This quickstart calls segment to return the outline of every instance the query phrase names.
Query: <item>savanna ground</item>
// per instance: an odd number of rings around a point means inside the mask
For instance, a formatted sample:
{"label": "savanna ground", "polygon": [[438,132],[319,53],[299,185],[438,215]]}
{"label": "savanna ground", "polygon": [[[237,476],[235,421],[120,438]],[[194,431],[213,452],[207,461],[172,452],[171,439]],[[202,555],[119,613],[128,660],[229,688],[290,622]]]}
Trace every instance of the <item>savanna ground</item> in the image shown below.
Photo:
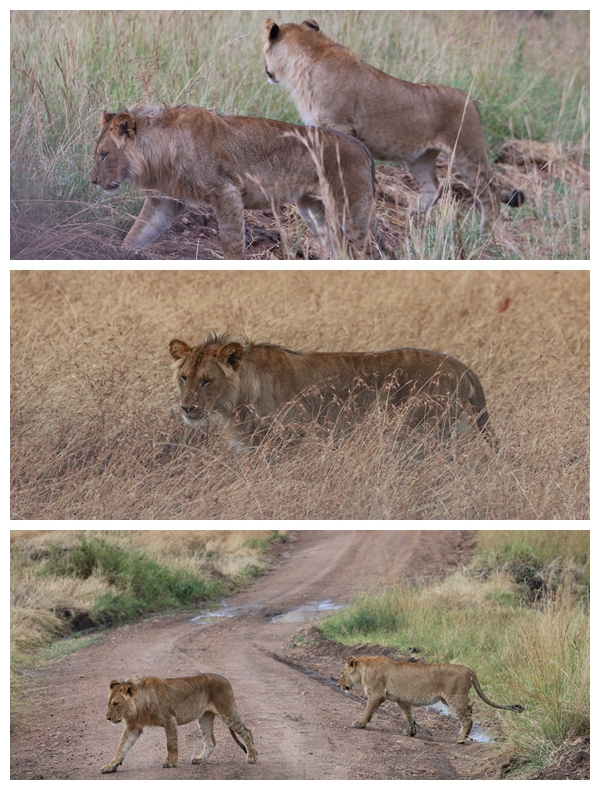
{"label": "savanna ground", "polygon": [[[442,83],[466,90],[479,102],[489,154],[501,180],[525,190],[526,202],[519,210],[503,209],[503,217],[491,233],[481,233],[465,188],[453,174],[441,201],[430,217],[411,217],[406,209],[415,186],[402,167],[378,164],[377,212],[385,239],[397,259],[530,259],[589,260],[589,11],[559,11],[538,15],[521,12],[471,11],[280,11],[277,23],[315,17],[324,33],[355,51],[362,59],[395,76],[411,81]],[[230,114],[262,116],[299,123],[299,117],[285,89],[267,84],[262,63],[262,27],[269,11],[12,11],[11,24],[11,257],[18,259],[123,259],[119,244],[141,207],[140,191],[127,185],[110,199],[90,184],[89,173],[103,109],[113,111],[138,102],[190,103]],[[277,213],[247,212],[247,257],[258,259],[312,259],[320,253],[291,206]],[[215,219],[209,211],[184,215],[167,233],[136,256],[140,259],[218,259],[222,256]],[[447,162],[439,162],[440,177],[446,176]]]}
{"label": "savanna ground", "polygon": [[[589,778],[589,627],[590,531],[327,530],[286,532],[269,531],[17,530],[11,532],[11,778],[23,779],[368,779]],[[218,670],[232,681],[242,717],[252,727],[259,754],[257,766],[249,766],[217,720],[217,749],[206,766],[189,766],[189,758],[199,750],[196,726],[180,727],[180,767],[164,771],[164,731],[148,729],[115,775],[100,777],[99,768],[111,758],[120,734],[104,720],[107,682],[134,674],[183,675]],[[465,746],[451,743],[458,733],[458,721],[428,707],[416,710],[417,737],[407,739],[397,705],[385,702],[364,731],[349,726],[365,705],[360,688],[345,696],[334,685],[348,655],[382,654],[408,661],[449,661],[472,666],[491,699],[523,703],[521,715],[489,708],[474,695],[474,740]],[[237,589],[221,610],[205,613],[215,595]],[[168,600],[192,577],[205,588],[188,589],[177,604]],[[76,633],[84,613],[92,624],[106,626],[87,635]],[[344,607],[325,620],[326,604]],[[165,613],[139,623],[151,613]],[[181,609],[187,614],[163,616]]]}
{"label": "savanna ground", "polygon": [[[114,271],[13,271],[11,278],[11,512],[13,519],[583,519],[589,518],[589,271],[366,272]],[[345,439],[309,430],[302,442],[289,446],[275,434],[254,452],[233,452],[221,436],[186,427],[178,414],[168,346],[172,338],[199,343],[210,330],[233,330],[298,350],[361,351],[413,346],[449,353],[472,366],[482,381],[499,450],[496,454],[476,436],[456,447],[429,436],[419,452],[395,439],[399,425],[375,410]]]}

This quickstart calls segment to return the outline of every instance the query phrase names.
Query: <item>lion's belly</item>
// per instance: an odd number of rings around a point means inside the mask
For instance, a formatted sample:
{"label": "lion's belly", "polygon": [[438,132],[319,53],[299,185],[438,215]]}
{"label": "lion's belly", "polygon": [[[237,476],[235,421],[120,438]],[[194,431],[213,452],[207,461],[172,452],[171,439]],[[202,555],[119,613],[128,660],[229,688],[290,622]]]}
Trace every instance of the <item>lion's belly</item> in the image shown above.
{"label": "lion's belly", "polygon": [[432,705],[440,701],[444,702],[444,699],[438,694],[433,694],[413,693],[415,692],[398,694],[387,691],[386,694],[386,699],[395,702],[407,703],[408,704],[419,707]]}
{"label": "lion's belly", "polygon": [[282,170],[266,183],[263,178],[263,185],[257,177],[257,183],[246,183],[243,193],[244,208],[250,210],[268,210],[284,203],[295,201],[308,191],[303,183],[299,183],[293,175],[286,175]]}

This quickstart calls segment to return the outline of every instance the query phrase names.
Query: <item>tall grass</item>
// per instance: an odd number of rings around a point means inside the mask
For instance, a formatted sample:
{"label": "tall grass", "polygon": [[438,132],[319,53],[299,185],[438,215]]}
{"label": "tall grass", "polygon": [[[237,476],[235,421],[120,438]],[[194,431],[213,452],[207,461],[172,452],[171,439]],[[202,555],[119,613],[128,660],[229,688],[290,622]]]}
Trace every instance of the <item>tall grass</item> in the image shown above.
{"label": "tall grass", "polygon": [[[588,273],[582,272],[52,272],[12,272],[11,435],[12,518],[21,519],[580,519],[589,517],[589,362]],[[276,437],[252,453],[233,453],[219,433],[209,435],[184,425],[177,410],[168,344],[174,336],[196,344],[210,331],[241,331],[253,340],[268,340],[295,349],[364,351],[409,346],[444,351],[472,365],[484,385],[492,424],[501,446],[497,455],[477,441],[459,449],[434,442],[428,452],[419,456],[394,442],[393,425],[374,412],[345,440],[315,432],[293,447],[281,446]]]}
{"label": "tall grass", "polygon": [[[379,596],[362,595],[350,606],[332,615],[321,627],[326,637],[351,645],[368,643],[393,646],[401,652],[416,652],[430,662],[447,661],[468,665],[474,669],[488,694],[494,700],[522,704],[526,711],[518,717],[485,709],[485,718],[500,716],[506,749],[514,755],[521,770],[528,771],[549,764],[565,743],[590,734],[589,679],[590,645],[588,596],[585,585],[576,597],[569,586],[563,585],[539,597],[534,605],[529,604],[527,590],[517,575],[510,576],[504,568],[491,573],[485,580],[466,570],[456,572],[441,582],[423,587],[400,585]],[[513,556],[524,548],[530,560],[552,564],[560,557],[579,565],[579,576],[589,575],[585,548],[589,553],[589,532],[576,531],[572,533],[543,531],[536,536],[532,531],[485,531],[477,533],[484,545],[475,558],[475,569],[482,562],[490,562],[489,543]],[[555,553],[557,545],[561,547],[562,554]]]}
{"label": "tall grass", "polygon": [[[262,116],[298,122],[296,109],[284,90],[266,84],[262,64],[262,27],[268,11],[12,11],[11,16],[11,218],[16,252],[35,237],[31,224],[41,229],[44,242],[31,249],[42,257],[102,257],[116,254],[114,247],[102,247],[102,241],[116,245],[140,208],[139,192],[126,188],[109,200],[90,184],[88,175],[102,109],[113,110],[137,102],[186,102],[233,114]],[[545,163],[530,163],[521,174],[528,201],[508,226],[490,237],[479,234],[474,217],[457,216],[450,201],[430,225],[423,218],[407,228],[403,210],[390,212],[380,202],[383,223],[392,229],[404,223],[396,254],[402,258],[564,258],[588,258],[589,11],[560,11],[551,18],[523,18],[510,12],[466,11],[318,11],[282,13],[278,21],[299,21],[313,14],[325,32],[377,67],[403,79],[444,83],[467,90],[479,101],[488,145],[494,153],[506,138],[550,142],[557,146]],[[180,243],[179,257],[193,257],[192,251]]]}
{"label": "tall grass", "polygon": [[23,653],[43,646],[56,635],[64,635],[81,627],[134,620],[150,613],[188,609],[204,601],[214,601],[252,577],[268,563],[268,547],[272,541],[282,536],[281,532],[262,530],[238,531],[72,531],[50,530],[26,531],[12,530],[11,535],[11,643],[14,655],[23,658]]}

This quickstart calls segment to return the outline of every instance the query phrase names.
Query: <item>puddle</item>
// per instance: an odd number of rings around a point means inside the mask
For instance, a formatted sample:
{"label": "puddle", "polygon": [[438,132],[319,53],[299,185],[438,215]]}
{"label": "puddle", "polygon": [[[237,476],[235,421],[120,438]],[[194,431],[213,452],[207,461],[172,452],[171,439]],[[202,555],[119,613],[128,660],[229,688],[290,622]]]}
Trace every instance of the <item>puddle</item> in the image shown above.
{"label": "puddle", "polygon": [[342,608],[342,605],[337,604],[330,600],[318,602],[312,602],[289,612],[272,618],[272,622],[295,623],[300,623],[319,619],[327,615],[331,612]]}
{"label": "puddle", "polygon": [[220,608],[212,611],[204,612],[192,618],[191,622],[200,625],[207,624],[209,625],[215,623],[220,618],[232,618],[241,613],[247,612],[250,607],[238,607],[224,606]]}
{"label": "puddle", "polygon": [[[492,741],[491,735],[483,730],[474,722],[469,737],[471,740],[482,743],[488,743]],[[454,718],[459,726],[458,722],[446,705],[440,701],[429,707],[447,716]]]}

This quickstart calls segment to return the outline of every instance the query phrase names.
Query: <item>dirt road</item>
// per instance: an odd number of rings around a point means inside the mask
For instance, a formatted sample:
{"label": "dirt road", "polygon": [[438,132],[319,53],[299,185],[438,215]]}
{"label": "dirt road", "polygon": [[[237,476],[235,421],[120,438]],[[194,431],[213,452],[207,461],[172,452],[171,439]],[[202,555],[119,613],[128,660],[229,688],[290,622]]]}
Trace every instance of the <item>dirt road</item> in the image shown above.
{"label": "dirt road", "polygon": [[[295,532],[272,571],[229,600],[221,616],[196,620],[190,615],[163,618],[117,629],[99,644],[80,651],[32,675],[26,693],[37,717],[31,729],[11,739],[11,778],[22,779],[225,779],[450,779],[465,776],[464,755],[474,756],[489,747],[475,743],[463,747],[452,744],[459,723],[428,709],[417,710],[418,735],[408,739],[397,707],[386,702],[365,731],[350,727],[364,704],[339,693],[330,681],[337,678],[348,649],[321,642],[309,624],[296,622],[289,614],[312,602],[348,603],[357,591],[376,588],[400,578],[426,576],[446,571],[469,557],[474,534],[462,531],[364,531],[320,530]],[[162,769],[167,747],[163,729],[146,729],[115,775],[102,776],[98,771],[113,758],[122,727],[113,727],[104,719],[108,682],[134,675],[184,676],[203,671],[216,671],[231,680],[243,721],[252,729],[260,760],[250,766],[220,720],[215,723],[216,748],[207,764],[196,766],[188,761],[200,751],[201,737],[194,723],[179,728],[179,767]],[[481,709],[475,706],[475,716],[481,718]]]}

